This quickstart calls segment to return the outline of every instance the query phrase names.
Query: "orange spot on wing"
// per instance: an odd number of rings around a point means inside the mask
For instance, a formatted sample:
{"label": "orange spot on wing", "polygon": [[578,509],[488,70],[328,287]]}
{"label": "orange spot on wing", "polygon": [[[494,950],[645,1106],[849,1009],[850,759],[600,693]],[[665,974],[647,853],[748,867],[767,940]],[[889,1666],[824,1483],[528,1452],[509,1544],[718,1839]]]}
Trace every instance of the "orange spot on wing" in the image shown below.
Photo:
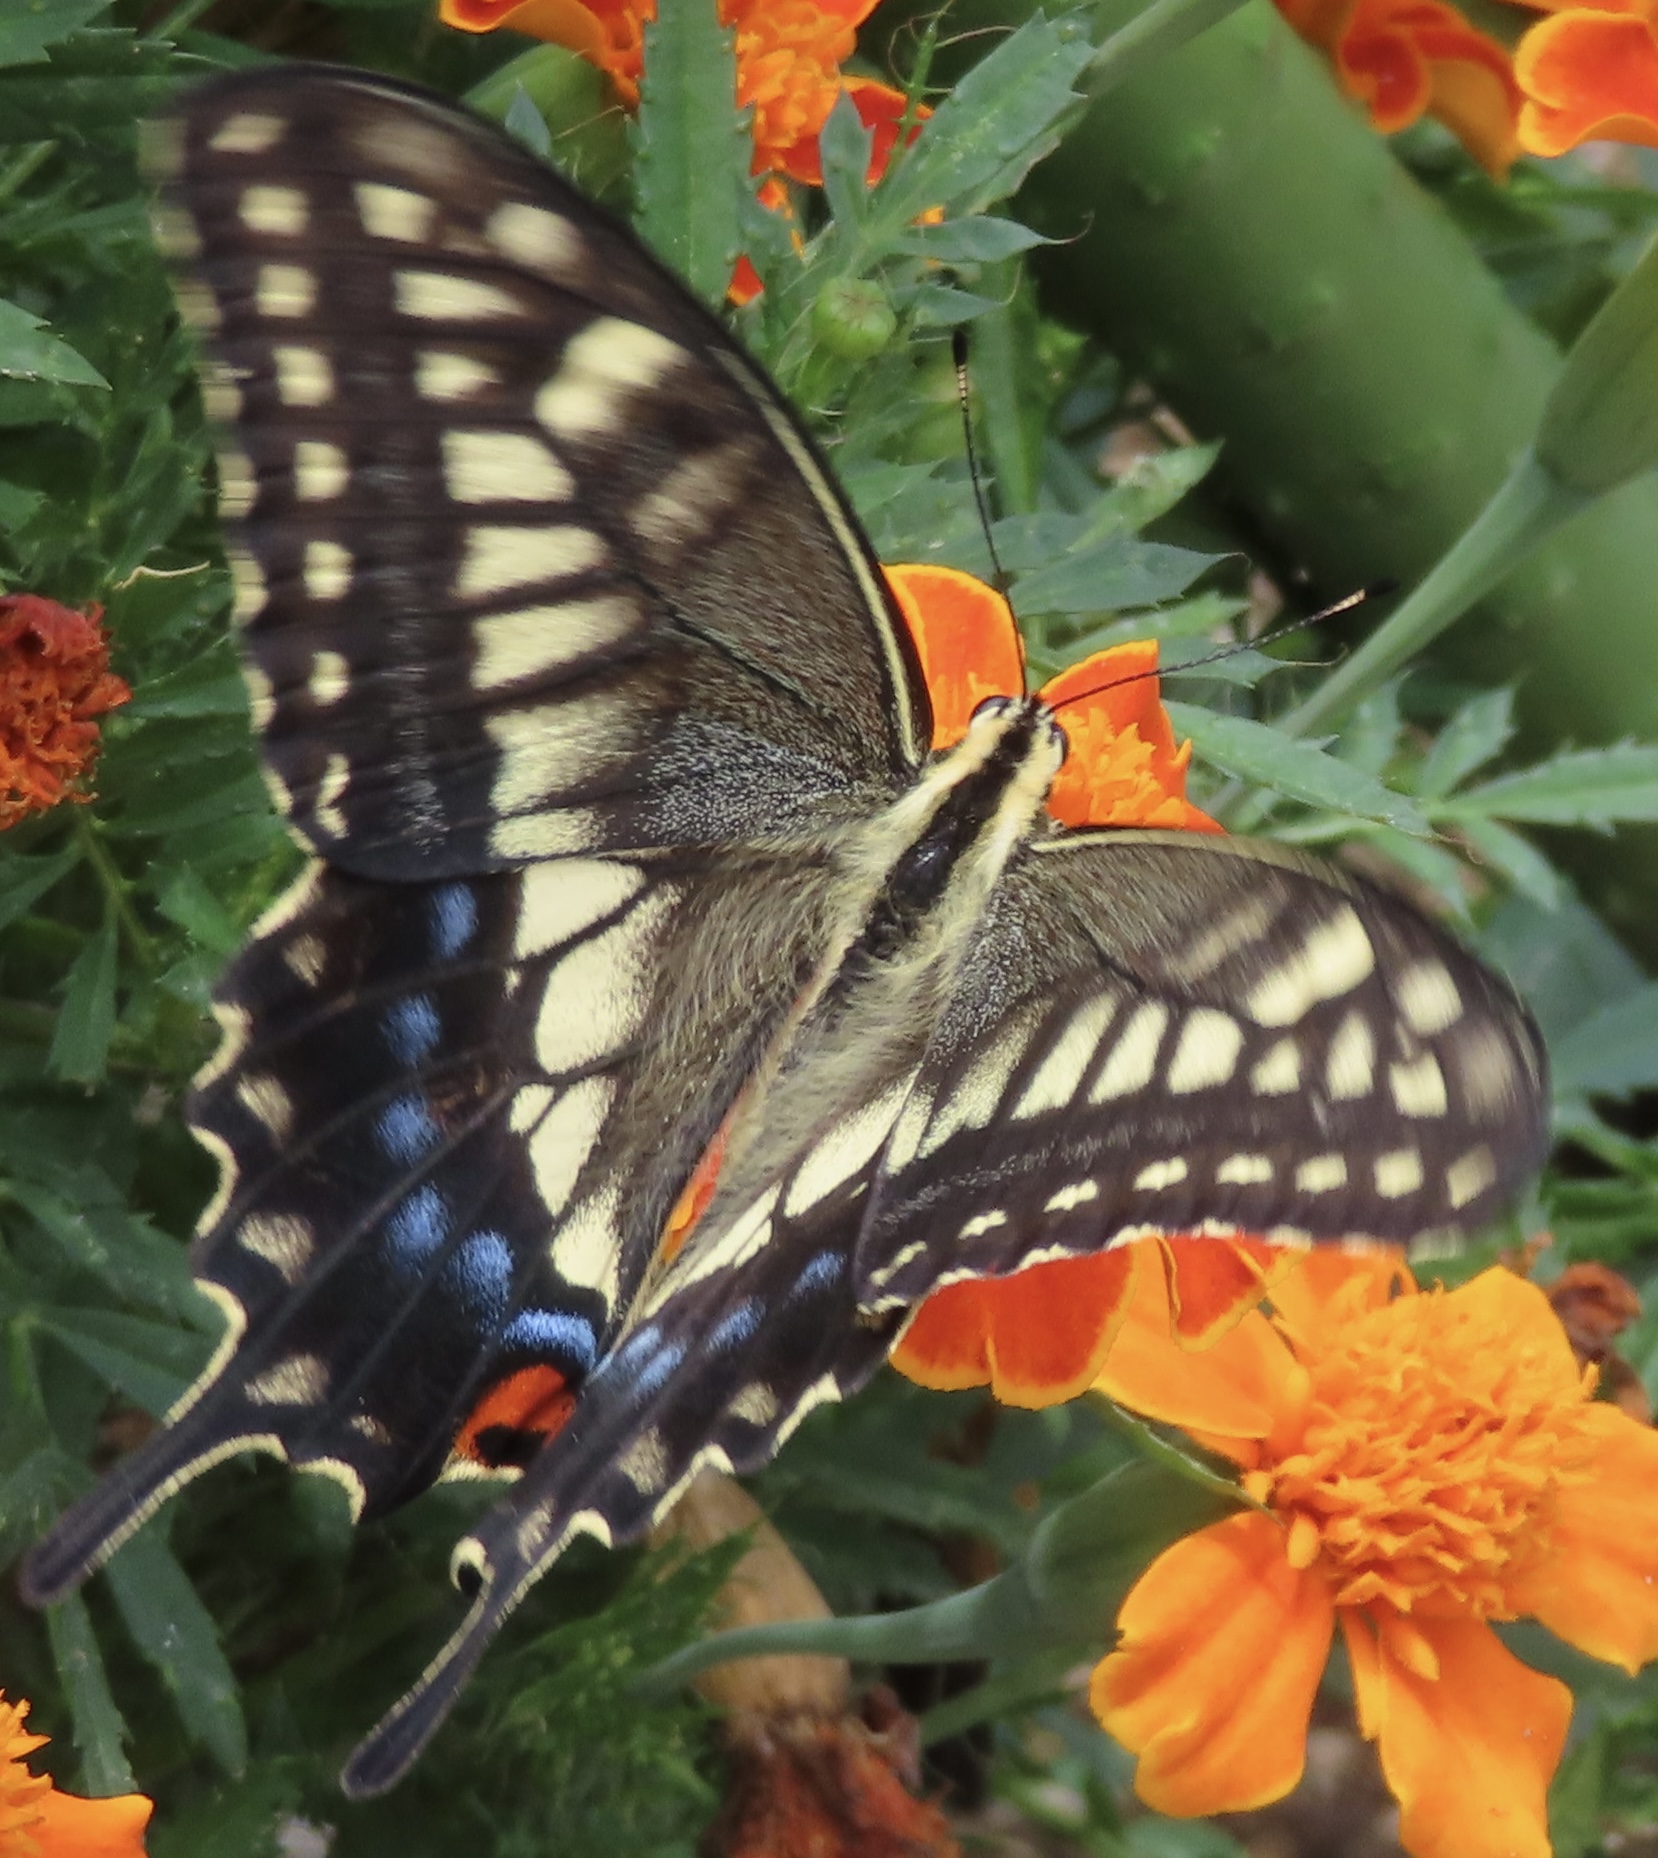
{"label": "orange spot on wing", "polygon": [[[528,1437],[541,1443],[554,1436],[565,1425],[577,1401],[563,1374],[546,1365],[536,1365],[516,1371],[486,1390],[462,1426],[454,1445],[454,1455],[492,1468],[521,1461],[527,1454],[523,1448]],[[512,1441],[515,1449],[503,1452],[485,1435],[492,1433]]]}

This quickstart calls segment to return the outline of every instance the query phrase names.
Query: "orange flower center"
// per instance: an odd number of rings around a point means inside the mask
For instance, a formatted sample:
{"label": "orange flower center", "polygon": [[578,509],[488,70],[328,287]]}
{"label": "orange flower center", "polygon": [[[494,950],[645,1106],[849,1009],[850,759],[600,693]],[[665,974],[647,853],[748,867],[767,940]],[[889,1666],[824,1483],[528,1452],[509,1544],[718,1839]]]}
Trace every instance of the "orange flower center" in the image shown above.
{"label": "orange flower center", "polygon": [[1321,1562],[1338,1605],[1361,1607],[1378,1602],[1429,1617],[1513,1618],[1508,1586],[1549,1553],[1557,1494],[1588,1477],[1594,1449],[1581,1424],[1585,1388],[1562,1382],[1557,1362],[1472,1299],[1430,1290],[1364,1312],[1358,1284],[1352,1297],[1331,1302],[1332,1338],[1315,1351],[1298,1348],[1307,1374],[1305,1406],[1268,1441],[1264,1466],[1245,1477],[1246,1488],[1289,1523],[1288,1559],[1299,1568]]}
{"label": "orange flower center", "polygon": [[23,1758],[44,1743],[47,1738],[29,1734],[23,1727],[29,1705],[8,1703],[0,1699],[0,1858],[34,1858],[40,1847],[30,1831],[44,1819],[43,1798],[51,1789],[50,1777],[31,1775]]}

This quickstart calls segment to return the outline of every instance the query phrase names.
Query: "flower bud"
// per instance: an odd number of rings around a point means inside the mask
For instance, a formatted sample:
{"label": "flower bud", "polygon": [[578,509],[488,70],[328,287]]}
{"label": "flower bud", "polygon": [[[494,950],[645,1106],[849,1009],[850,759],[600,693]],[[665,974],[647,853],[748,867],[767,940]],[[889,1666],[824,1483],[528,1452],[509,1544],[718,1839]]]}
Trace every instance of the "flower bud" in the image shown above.
{"label": "flower bud", "polygon": [[833,353],[850,361],[870,360],[887,346],[897,329],[897,317],[882,287],[871,279],[839,278],[827,282],[815,301],[811,315],[814,338]]}

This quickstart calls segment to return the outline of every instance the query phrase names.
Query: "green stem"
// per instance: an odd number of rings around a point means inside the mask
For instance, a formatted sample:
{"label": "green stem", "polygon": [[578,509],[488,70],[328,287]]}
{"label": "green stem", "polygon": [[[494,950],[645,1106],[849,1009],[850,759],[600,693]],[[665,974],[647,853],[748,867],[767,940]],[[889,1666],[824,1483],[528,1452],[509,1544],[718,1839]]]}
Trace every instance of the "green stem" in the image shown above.
{"label": "green stem", "polygon": [[89,865],[95,873],[135,958],[146,974],[154,974],[160,966],[155,943],[140,921],[132,904],[128,884],[105,845],[94,823],[83,814],[77,814],[74,824],[75,836]]}
{"label": "green stem", "polygon": [[654,1666],[637,1681],[639,1689],[654,1692],[677,1688],[712,1666],[735,1659],[780,1654],[819,1654],[879,1663],[926,1663],[1026,1651],[1043,1642],[1027,1585],[1018,1570],[1011,1570],[980,1586],[926,1605],[889,1613],[854,1617],[775,1622],[716,1634],[693,1644]]}
{"label": "green stem", "polygon": [[1092,102],[1237,10],[1244,0],[1153,0],[1146,10],[1112,33],[1100,46],[1089,66],[1083,92]]}
{"label": "green stem", "polygon": [[1566,487],[1526,449],[1479,514],[1401,606],[1299,706],[1274,724],[1286,735],[1304,736],[1341,719],[1502,581],[1519,562],[1561,525],[1596,501],[1595,496]]}
{"label": "green stem", "polygon": [[27,145],[0,169],[0,199],[10,197],[49,157],[58,144],[55,140],[43,140]]}
{"label": "green stem", "polygon": [[179,0],[179,4],[175,5],[145,36],[157,40],[176,40],[181,33],[193,25],[213,5],[213,0]]}

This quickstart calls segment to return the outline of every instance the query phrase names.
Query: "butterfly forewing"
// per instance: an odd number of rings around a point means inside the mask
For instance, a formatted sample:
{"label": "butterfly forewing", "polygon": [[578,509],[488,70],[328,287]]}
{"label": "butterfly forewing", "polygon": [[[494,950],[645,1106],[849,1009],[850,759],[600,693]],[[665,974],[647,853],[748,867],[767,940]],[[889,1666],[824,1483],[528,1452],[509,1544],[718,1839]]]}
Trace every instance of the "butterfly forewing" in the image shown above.
{"label": "butterfly forewing", "polygon": [[563,853],[812,834],[826,798],[889,788],[912,773],[929,734],[924,687],[871,555],[800,430],[721,329],[605,215],[500,135],[412,92],[342,77],[300,85],[269,72],[206,92],[177,124],[174,187],[218,375],[213,405],[230,419],[226,494],[243,512],[240,611],[273,780],[298,829],[336,864],[370,876],[436,878]]}

